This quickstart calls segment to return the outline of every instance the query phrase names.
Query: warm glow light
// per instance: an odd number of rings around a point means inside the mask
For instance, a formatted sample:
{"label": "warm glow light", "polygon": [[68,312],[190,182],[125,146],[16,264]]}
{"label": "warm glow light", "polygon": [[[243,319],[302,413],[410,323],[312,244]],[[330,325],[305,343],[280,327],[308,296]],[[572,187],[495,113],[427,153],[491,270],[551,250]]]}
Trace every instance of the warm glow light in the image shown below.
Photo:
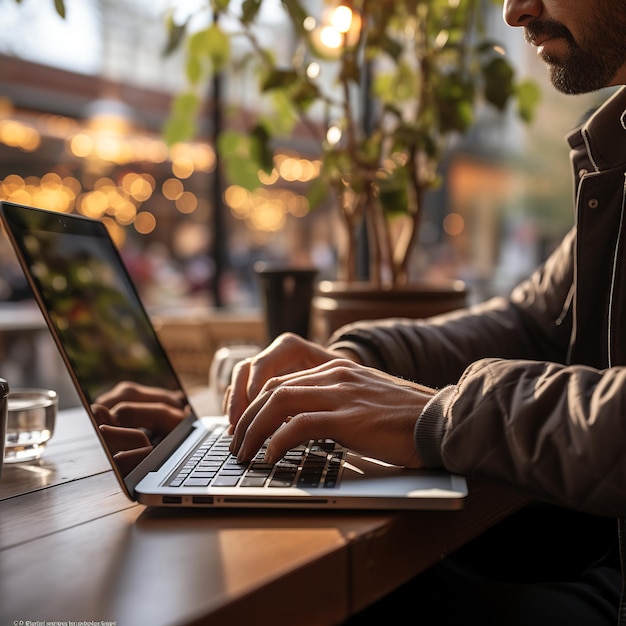
{"label": "warm glow light", "polygon": [[137,214],[134,224],[136,231],[140,233],[145,235],[151,233],[156,227],[156,219],[150,212],[144,211]]}
{"label": "warm glow light", "polygon": [[188,214],[193,213],[196,209],[198,205],[198,201],[196,196],[192,193],[188,191],[184,191],[181,195],[175,202],[176,207],[178,211],[184,214]]}
{"label": "warm glow light", "polygon": [[162,188],[162,192],[165,197],[170,200],[176,200],[184,191],[184,187],[182,183],[179,179],[175,178],[170,178],[163,182]]}
{"label": "warm glow light", "polygon": [[98,133],[115,134],[121,135],[126,134],[130,131],[131,126],[129,120],[125,117],[116,113],[99,113],[89,119],[89,126]]}
{"label": "warm glow light", "polygon": [[301,168],[300,182],[308,182],[317,176],[316,169],[314,163],[306,159],[300,159],[299,163]]}
{"label": "warm glow light", "polygon": [[66,139],[70,134],[76,130],[78,125],[75,120],[59,115],[45,115],[41,117],[45,122],[46,132],[50,135],[62,139]]}
{"label": "warm glow light", "polygon": [[449,39],[449,31],[444,29],[440,31],[435,39],[435,47],[440,49],[445,47]]}
{"label": "warm glow light", "polygon": [[341,47],[343,41],[343,37],[341,33],[337,30],[331,26],[327,26],[322,28],[319,32],[319,38],[322,45],[331,50],[335,50]]}
{"label": "warm glow light", "polygon": [[70,151],[76,156],[80,158],[86,158],[93,150],[93,140],[91,136],[84,133],[79,133],[72,138],[70,142]]}
{"label": "warm glow light", "polygon": [[11,120],[3,122],[0,126],[0,136],[5,144],[14,147],[18,147],[23,140],[25,132],[24,126],[18,122]]}
{"label": "warm glow light", "polygon": [[443,225],[444,231],[450,236],[458,236],[463,232],[464,228],[464,219],[460,214],[456,213],[450,213],[444,218]]}
{"label": "warm glow light", "polygon": [[27,152],[31,152],[37,149],[41,142],[41,138],[37,130],[20,122],[8,119],[10,120],[0,120],[0,142],[11,147],[20,149]]}
{"label": "warm glow light", "polygon": [[342,132],[340,128],[336,126],[331,126],[327,132],[326,138],[328,142],[331,146],[336,145],[340,141],[342,136]]}
{"label": "warm glow light", "polygon": [[123,162],[122,158],[123,150],[122,143],[116,135],[102,135],[100,136],[96,136],[94,146],[95,155],[102,160],[113,162]]}
{"label": "warm glow light", "polygon": [[143,202],[147,200],[151,197],[153,191],[153,187],[150,180],[148,180],[144,177],[139,177],[130,184],[130,196],[138,202]]}
{"label": "warm glow light", "polygon": [[224,191],[224,198],[225,202],[236,214],[245,216],[247,213],[247,203],[249,196],[249,192],[242,187],[235,185],[231,185]]}
{"label": "warm glow light", "polygon": [[108,203],[106,195],[101,190],[96,190],[82,194],[78,199],[78,206],[79,212],[88,217],[97,219],[103,216],[106,212],[108,207]]}
{"label": "warm glow light", "polygon": [[63,183],[65,188],[71,191],[75,198],[80,192],[82,187],[80,182],[76,178],[68,176],[63,179]]}
{"label": "warm glow light", "polygon": [[308,214],[309,210],[309,202],[307,198],[303,196],[285,190],[279,194],[279,199],[283,204],[287,213],[300,218]]}
{"label": "warm glow light", "polygon": [[28,152],[32,152],[38,149],[41,143],[41,137],[39,133],[34,129],[26,127],[25,135],[21,144],[19,147],[24,151]]}
{"label": "warm glow light", "polygon": [[270,201],[266,201],[258,204],[250,215],[248,219],[252,227],[258,230],[269,232],[276,232],[284,227],[286,219],[282,206],[278,203]]}
{"label": "warm glow light", "polygon": [[265,185],[271,185],[277,182],[279,175],[277,169],[273,168],[271,173],[268,174],[262,170],[259,170],[258,175],[260,182]]}
{"label": "warm glow light", "polygon": [[[163,197],[171,201],[181,214],[194,214],[193,225],[197,222],[199,214],[210,216],[212,209],[210,203],[185,190],[186,180],[196,172],[211,172],[215,170],[216,159],[214,149],[206,143],[182,143],[170,148],[159,138],[127,126],[123,134],[113,123],[114,119],[101,117],[92,125],[58,115],[40,114],[32,126],[12,118],[12,109],[0,110],[0,143],[26,151],[39,149],[42,139],[39,128],[46,140],[57,140],[65,143],[65,155],[61,155],[61,165],[42,175],[24,178],[15,174],[0,178],[0,199],[62,212],[75,212],[104,222],[118,246],[125,241],[127,227],[133,225],[138,233],[147,235],[157,228],[157,219],[154,214],[140,208],[143,203],[150,200],[158,184]],[[280,187],[287,182],[307,183],[320,174],[321,161],[301,158],[299,154],[281,154],[274,159],[275,166],[270,173],[258,172],[263,187],[253,192],[233,185],[224,191],[224,200],[235,218],[244,220],[247,227],[257,233],[272,233],[284,228],[287,219],[301,218],[308,214],[310,207],[305,196]],[[149,164],[169,161],[174,175],[166,180],[157,182],[152,175],[135,171],[149,169]],[[344,34],[350,11],[344,7],[334,18],[335,41],[344,43]],[[320,64],[314,61],[306,68],[310,78],[319,77],[321,69]],[[316,21],[312,18],[306,21],[309,28],[315,28]],[[336,142],[341,139],[341,130],[335,128]],[[68,174],[75,170],[80,173],[81,180]]]}
{"label": "warm glow light", "polygon": [[11,174],[4,179],[3,183],[3,187],[6,193],[10,193],[19,189],[24,189],[25,185],[24,179],[20,176],[15,174]]}
{"label": "warm glow light", "polygon": [[338,6],[333,12],[330,19],[331,26],[340,33],[347,33],[351,28],[353,12],[348,6]]}
{"label": "warm glow light", "polygon": [[172,171],[175,176],[179,178],[184,179],[189,178],[193,174],[194,170],[194,164],[192,159],[188,157],[182,157],[176,159],[172,164]]}
{"label": "warm glow light", "polygon": [[40,179],[34,176],[30,176],[25,180],[17,175],[10,175],[0,182],[0,199],[7,200],[21,204],[34,205],[50,210],[64,212],[69,212],[73,209],[77,193],[80,189],[80,185],[77,180],[70,177],[63,179],[55,172],[49,172]]}
{"label": "warm glow light", "polygon": [[216,163],[215,153],[212,147],[206,144],[198,144],[193,147],[192,154],[193,161],[195,165],[195,169],[206,172],[212,172],[215,168],[215,161]]}
{"label": "warm glow light", "polygon": [[41,186],[49,190],[60,190],[63,185],[61,178],[58,174],[52,172],[44,175],[41,179]]}
{"label": "warm glow light", "polygon": [[147,200],[152,194],[155,183],[154,178],[148,175],[143,176],[135,172],[129,172],[122,179],[122,188],[128,195],[139,202]]}
{"label": "warm glow light", "polygon": [[317,78],[321,72],[321,67],[319,63],[315,62],[312,62],[307,66],[306,71],[307,77],[313,80]]}
{"label": "warm glow light", "polygon": [[116,208],[114,212],[115,218],[119,224],[124,225],[130,225],[135,221],[137,213],[136,207],[130,202],[127,202],[122,205]]}

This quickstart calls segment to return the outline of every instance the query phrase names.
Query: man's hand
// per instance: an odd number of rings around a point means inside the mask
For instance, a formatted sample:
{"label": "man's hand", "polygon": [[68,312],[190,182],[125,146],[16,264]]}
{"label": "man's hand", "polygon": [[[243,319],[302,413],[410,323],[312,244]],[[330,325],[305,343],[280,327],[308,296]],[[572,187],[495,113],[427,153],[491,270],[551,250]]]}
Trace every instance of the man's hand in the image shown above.
{"label": "man's hand", "polygon": [[327,362],[337,358],[339,354],[291,333],[285,333],[276,338],[270,346],[254,357],[241,361],[234,367],[230,385],[225,394],[223,405],[224,413],[228,415],[233,429],[241,416],[252,400],[256,398],[267,381],[275,377],[308,369]]}
{"label": "man's hand", "polygon": [[100,432],[121,473],[126,475],[151,452],[153,446],[175,428],[185,417],[189,411],[182,393],[159,388],[150,387],[124,380],[106,393],[101,394],[91,406],[92,411],[99,425]]}
{"label": "man's hand", "polygon": [[145,458],[152,451],[153,447],[147,436],[142,430],[131,428],[117,427],[106,424],[99,425],[100,432],[105,441],[110,452],[121,474],[125,476]]}
{"label": "man's hand", "polygon": [[330,353],[321,349],[307,351],[299,362],[319,360],[324,362],[303,370],[281,375],[281,370],[289,368],[291,352],[285,352],[281,344],[268,348],[260,362],[253,359],[235,372],[229,402],[231,423],[235,427],[231,450],[241,461],[251,459],[268,437],[272,436],[266,455],[267,462],[276,462],[289,449],[311,439],[329,438],[355,451],[396,465],[418,468],[423,465],[415,450],[414,437],[415,424],[422,409],[434,394],[434,390],[343,359],[329,360]]}
{"label": "man's hand", "polygon": [[151,387],[130,382],[122,382],[109,391],[100,395],[92,406],[95,415],[99,423],[117,427],[136,428],[142,428],[149,432],[153,441],[160,439],[170,432],[190,412],[181,393],[164,389]]}

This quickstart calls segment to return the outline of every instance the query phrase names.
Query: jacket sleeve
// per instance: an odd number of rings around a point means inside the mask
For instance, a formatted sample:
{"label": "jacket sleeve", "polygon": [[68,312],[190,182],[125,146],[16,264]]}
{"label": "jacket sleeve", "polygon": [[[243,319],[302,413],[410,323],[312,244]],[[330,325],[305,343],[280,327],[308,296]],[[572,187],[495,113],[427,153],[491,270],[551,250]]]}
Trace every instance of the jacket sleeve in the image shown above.
{"label": "jacket sleeve", "polygon": [[[417,446],[421,438],[430,441],[430,464],[437,464],[437,450],[432,445],[438,435],[441,464],[451,471],[515,486],[538,498],[557,504],[597,514],[616,516],[626,516],[626,457],[623,443],[626,439],[626,367],[617,367],[601,370],[581,365],[566,366],[548,362],[516,360],[485,359],[470,365],[457,384],[442,390],[432,401],[420,418],[416,431]],[[440,424],[441,431],[429,438],[427,429]]]}
{"label": "jacket sleeve", "polygon": [[340,329],[331,337],[329,345],[334,348],[346,348],[356,353],[363,363],[383,370],[395,375],[437,388],[457,381],[468,366],[479,359],[487,357],[535,359],[565,362],[571,333],[572,317],[570,310],[573,276],[572,264],[575,233],[573,229],[542,267],[514,290],[509,298],[495,298],[467,309],[424,320],[395,319],[353,323]]}
{"label": "jacket sleeve", "polygon": [[425,407],[416,424],[416,448],[428,466],[444,466],[451,471],[522,488],[532,497],[597,514],[626,516],[626,458],[622,450],[626,431],[626,367],[601,370],[581,365],[568,365],[568,351],[572,328],[571,299],[573,279],[573,245],[575,233],[572,229],[545,264],[514,290],[509,299],[495,299],[460,312],[423,321],[397,320],[356,324],[340,329],[331,340],[332,347],[347,347],[356,352],[364,363],[442,390]]}

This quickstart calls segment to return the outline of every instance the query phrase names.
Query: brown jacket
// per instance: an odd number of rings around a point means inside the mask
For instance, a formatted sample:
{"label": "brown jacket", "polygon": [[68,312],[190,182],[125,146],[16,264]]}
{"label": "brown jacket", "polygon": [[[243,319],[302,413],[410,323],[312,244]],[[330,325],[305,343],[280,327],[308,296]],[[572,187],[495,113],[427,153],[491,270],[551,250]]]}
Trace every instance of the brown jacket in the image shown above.
{"label": "brown jacket", "polygon": [[[342,328],[331,340],[332,346],[346,346],[357,352],[364,362],[409,379],[442,389],[420,416],[416,430],[416,446],[428,465],[443,465],[451,471],[521,487],[534,497],[570,508],[618,518],[622,542],[622,572],[626,571],[626,100],[626,86],[622,88],[580,128],[568,137],[575,180],[576,224],[548,260],[530,278],[519,285],[508,298],[496,298],[467,310],[425,321],[397,320],[361,323]],[[619,624],[626,624],[626,608],[622,600]]]}

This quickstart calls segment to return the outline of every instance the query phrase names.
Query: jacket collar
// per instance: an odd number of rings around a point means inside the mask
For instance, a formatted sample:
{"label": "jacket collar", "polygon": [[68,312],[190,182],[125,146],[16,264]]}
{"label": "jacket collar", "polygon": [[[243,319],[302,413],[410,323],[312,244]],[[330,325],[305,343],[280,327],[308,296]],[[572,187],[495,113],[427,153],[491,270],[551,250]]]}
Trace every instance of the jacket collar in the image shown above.
{"label": "jacket collar", "polygon": [[597,172],[617,168],[626,164],[626,85],[616,92],[599,108],[591,116],[583,125],[568,135],[567,140],[572,149],[578,148],[584,144],[589,157]]}

